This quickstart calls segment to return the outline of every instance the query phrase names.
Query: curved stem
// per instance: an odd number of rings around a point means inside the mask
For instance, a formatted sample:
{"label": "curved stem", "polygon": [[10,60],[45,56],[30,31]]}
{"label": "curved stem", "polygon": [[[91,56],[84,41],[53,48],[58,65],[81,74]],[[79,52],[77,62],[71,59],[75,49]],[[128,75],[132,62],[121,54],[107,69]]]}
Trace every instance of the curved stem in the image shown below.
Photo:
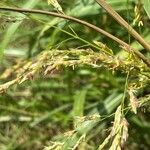
{"label": "curved stem", "polygon": [[7,11],[11,11],[23,13],[28,13],[41,14],[46,15],[53,16],[69,20],[73,21],[86,26],[106,36],[115,41],[120,45],[127,51],[129,52],[133,52],[141,59],[150,67],[150,62],[143,54],[138,51],[137,51],[130,46],[130,45],[125,42],[114,36],[102,29],[94,25],[82,20],[66,15],[53,12],[46,11],[40,10],[26,9],[18,8],[4,7],[0,7],[0,10]]}
{"label": "curved stem", "polygon": [[106,4],[108,3],[104,1],[106,0],[96,0],[96,2],[110,14],[118,23],[126,29],[127,29],[127,31],[141,44],[149,53],[150,51],[150,46],[140,35],[140,34],[135,31],[122,17],[115,11],[113,9],[109,4]]}

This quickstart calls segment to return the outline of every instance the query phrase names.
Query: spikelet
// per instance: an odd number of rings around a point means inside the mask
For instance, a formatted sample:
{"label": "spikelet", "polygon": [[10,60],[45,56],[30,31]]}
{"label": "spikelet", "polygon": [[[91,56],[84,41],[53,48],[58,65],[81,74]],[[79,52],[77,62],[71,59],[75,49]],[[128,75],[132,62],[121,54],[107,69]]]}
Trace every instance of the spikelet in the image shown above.
{"label": "spikelet", "polygon": [[108,47],[106,47],[108,46],[99,41],[94,40],[93,43],[97,45],[97,46],[101,48],[101,50],[110,55],[113,55],[113,51]]}
{"label": "spikelet", "polygon": [[134,94],[136,92],[134,90],[130,88],[128,91],[128,93],[130,97],[130,102],[132,110],[135,114],[137,114],[138,102],[138,100]]}
{"label": "spikelet", "polygon": [[121,138],[120,129],[119,131],[115,136],[112,143],[110,148],[108,149],[111,150],[121,150],[120,140]]}
{"label": "spikelet", "polygon": [[107,145],[108,144],[111,137],[111,135],[108,135],[108,136],[104,141],[99,147],[98,150],[103,150],[106,144]]}
{"label": "spikelet", "polygon": [[74,147],[70,149],[72,150],[76,150],[81,143],[85,140],[86,134],[83,134],[78,140],[74,146],[72,146]]}
{"label": "spikelet", "polygon": [[62,147],[64,143],[56,142],[51,142],[51,146],[47,146],[43,149],[46,150],[62,150]]}
{"label": "spikelet", "polygon": [[[121,107],[122,106],[119,106],[116,111],[115,113],[115,117],[113,125],[111,132],[104,141],[99,147],[98,150],[102,150],[106,148],[105,147],[109,142],[111,145],[111,147],[110,145],[109,150],[121,150],[121,149],[124,145],[128,137],[128,123],[126,119],[122,116]],[[112,139],[112,142],[110,143],[111,140],[109,139]]]}
{"label": "spikelet", "polygon": [[8,82],[4,84],[0,85],[0,94],[4,92],[12,85],[13,85],[18,82],[18,79],[14,79],[14,80]]}
{"label": "spikelet", "polygon": [[122,148],[123,147],[128,137],[128,126],[129,124],[125,118],[123,118],[122,123],[122,131],[121,144]]}
{"label": "spikelet", "polygon": [[111,145],[110,150],[121,150],[121,144],[120,146],[121,137],[121,133],[122,123],[122,119],[121,106],[118,106],[118,107],[115,113],[115,117],[111,133],[111,136],[114,137],[113,141]]}
{"label": "spikelet", "polygon": [[142,15],[141,11],[142,13],[142,2],[139,0],[137,5],[135,6],[134,11],[135,17],[133,21],[133,25],[134,25],[138,24],[139,28],[141,26],[143,26]]}
{"label": "spikelet", "polygon": [[57,0],[48,0],[48,5],[51,5],[60,12],[63,13],[62,7],[60,5]]}
{"label": "spikelet", "polygon": [[111,132],[111,136],[114,136],[116,133],[116,131],[117,133],[120,128],[120,126],[122,118],[121,110],[121,106],[119,106],[116,111],[115,114],[114,124]]}

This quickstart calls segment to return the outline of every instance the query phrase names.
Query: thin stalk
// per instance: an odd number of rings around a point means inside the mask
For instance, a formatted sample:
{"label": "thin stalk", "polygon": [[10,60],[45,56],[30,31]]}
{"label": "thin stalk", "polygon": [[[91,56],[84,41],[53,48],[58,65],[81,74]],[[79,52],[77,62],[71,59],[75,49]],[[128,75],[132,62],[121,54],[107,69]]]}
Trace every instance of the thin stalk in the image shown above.
{"label": "thin stalk", "polygon": [[131,53],[132,52],[134,53],[141,59],[150,67],[150,63],[149,59],[148,59],[141,53],[134,49],[128,44],[125,42],[114,36],[102,29],[94,25],[82,20],[66,15],[53,12],[46,11],[40,10],[26,9],[18,8],[4,7],[0,7],[0,10],[7,11],[11,11],[23,13],[28,13],[41,14],[46,15],[53,16],[69,20],[73,21],[86,26],[106,36],[115,41],[125,49],[123,50],[127,50],[126,51]]}
{"label": "thin stalk", "polygon": [[[101,50],[100,48],[101,47],[96,46],[98,45],[93,44],[88,41],[87,41],[82,38],[81,38],[76,34],[74,34],[62,29],[55,26],[51,26],[54,28],[60,31],[73,37],[73,39],[76,39],[88,45],[89,46],[90,46],[98,50]],[[35,21],[39,22],[43,24],[49,25],[49,23],[45,22],[45,21],[34,18],[35,17],[28,16],[29,18]],[[102,50],[103,52],[108,53],[106,54],[113,55],[111,53],[107,52]]]}

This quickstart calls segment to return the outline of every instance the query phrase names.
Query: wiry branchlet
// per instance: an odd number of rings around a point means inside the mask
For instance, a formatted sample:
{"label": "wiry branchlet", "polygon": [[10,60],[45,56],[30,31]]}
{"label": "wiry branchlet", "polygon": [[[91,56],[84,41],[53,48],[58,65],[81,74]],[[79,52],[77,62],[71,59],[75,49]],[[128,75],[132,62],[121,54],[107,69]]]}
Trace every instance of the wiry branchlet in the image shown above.
{"label": "wiry branchlet", "polygon": [[83,134],[78,140],[75,145],[70,149],[72,150],[76,150],[83,141],[85,140],[86,134]]}
{"label": "wiry branchlet", "polygon": [[72,131],[65,132],[64,135],[65,137],[69,137],[73,136],[74,132],[75,133],[77,132],[74,130],[70,130]]}
{"label": "wiry branchlet", "polygon": [[65,143],[55,142],[51,142],[50,146],[47,146],[43,149],[46,150],[62,150],[62,148],[64,144]]}

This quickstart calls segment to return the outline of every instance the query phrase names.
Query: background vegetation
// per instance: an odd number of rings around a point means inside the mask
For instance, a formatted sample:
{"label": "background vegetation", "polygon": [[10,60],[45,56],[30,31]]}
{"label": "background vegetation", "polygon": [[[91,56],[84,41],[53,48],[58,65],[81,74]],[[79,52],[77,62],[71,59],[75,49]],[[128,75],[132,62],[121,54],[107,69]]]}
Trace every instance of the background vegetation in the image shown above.
{"label": "background vegetation", "polygon": [[[149,66],[137,56],[135,52],[126,47],[121,47],[118,43],[99,33],[81,24],[71,21],[52,16],[28,13],[20,13],[12,11],[5,11],[0,9],[0,55],[1,59],[0,74],[0,150],[39,150],[43,149],[48,150],[77,150],[88,150],[103,149],[118,150],[122,149],[129,150],[149,150],[150,146],[150,94],[149,82],[150,72]],[[38,9],[48,11],[54,11],[63,14],[76,17],[91,23],[101,28],[129,44],[130,46],[139,51],[149,60],[150,56],[146,49],[139,44],[136,39],[131,36],[130,31],[125,29],[120,25],[94,0],[67,0],[53,1],[32,0],[28,1],[24,0],[1,0],[0,7],[15,7],[30,9]],[[150,4],[149,0],[107,0],[106,2],[117,12],[148,42],[150,41]]]}

